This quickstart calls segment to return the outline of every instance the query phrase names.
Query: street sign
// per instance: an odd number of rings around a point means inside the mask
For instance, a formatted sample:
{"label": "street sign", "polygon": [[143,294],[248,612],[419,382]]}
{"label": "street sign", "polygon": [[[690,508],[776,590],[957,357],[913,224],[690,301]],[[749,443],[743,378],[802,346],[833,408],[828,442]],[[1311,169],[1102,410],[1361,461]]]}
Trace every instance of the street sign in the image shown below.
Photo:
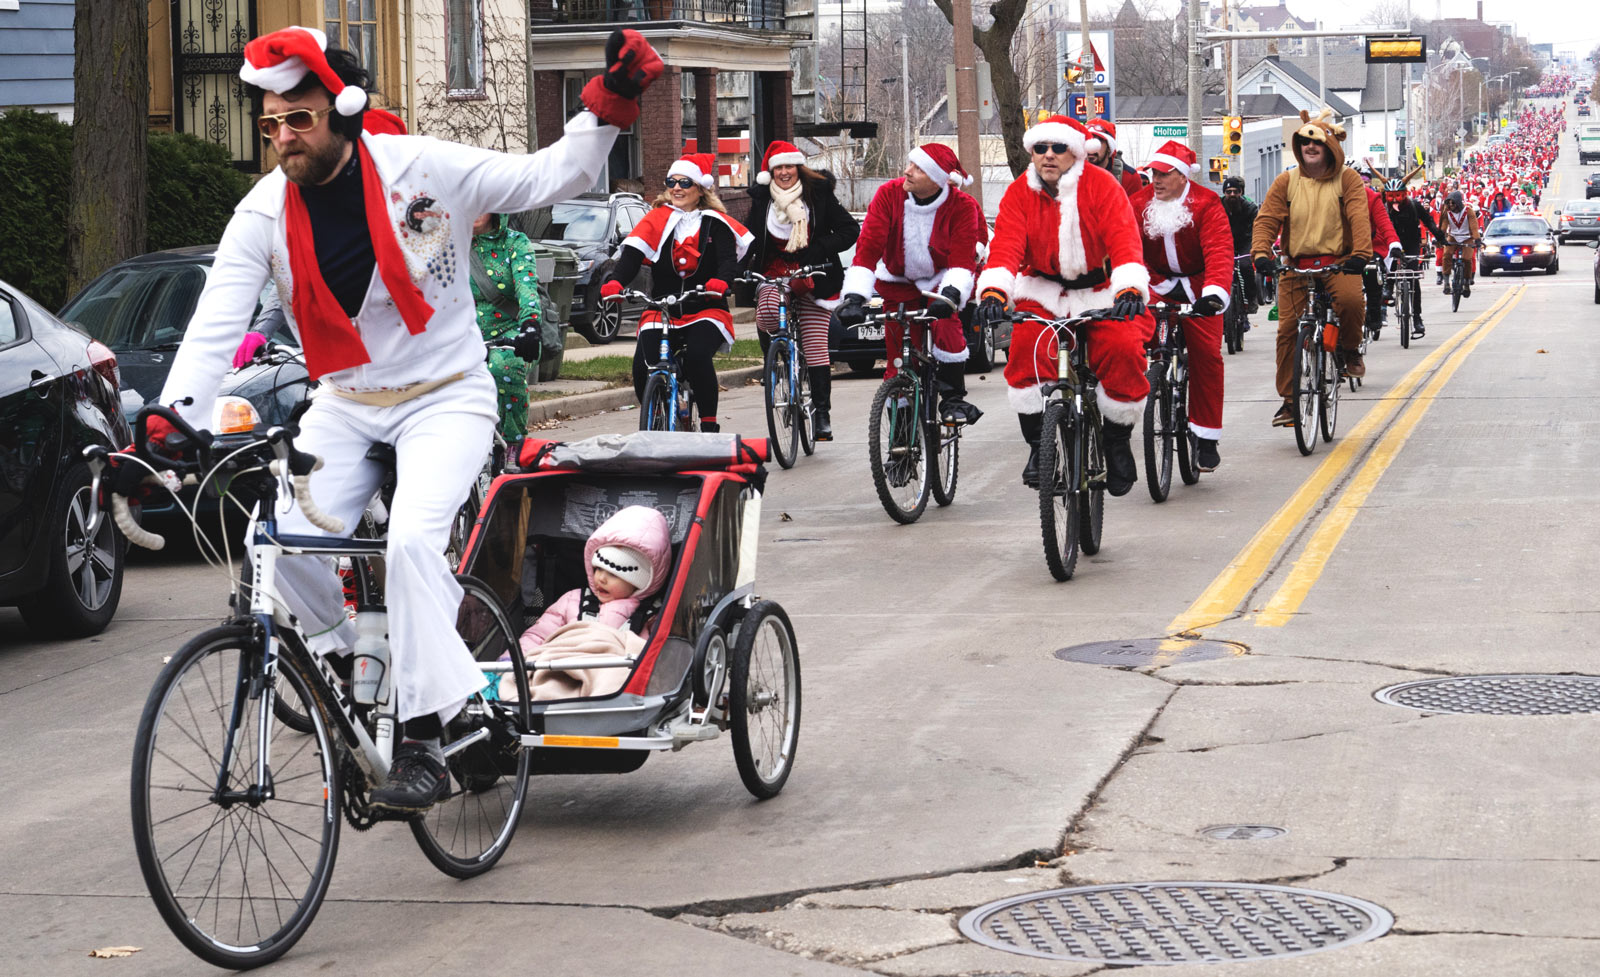
{"label": "street sign", "polygon": [[[995,100],[993,90],[991,69],[989,62],[976,62],[976,69],[978,88],[978,117],[983,120],[993,119],[995,113]],[[957,102],[955,86],[955,65],[947,62],[945,69],[945,75],[947,96],[946,101],[947,118],[952,124],[957,122]]]}
{"label": "street sign", "polygon": [[1426,45],[1424,36],[1418,35],[1407,35],[1385,38],[1367,38],[1365,46],[1365,62],[1370,63],[1425,63],[1427,59],[1425,53]]}
{"label": "street sign", "polygon": [[1369,146],[1369,151],[1373,153],[1382,153],[1386,152],[1386,148],[1384,144],[1373,144]]}
{"label": "street sign", "polygon": [[1158,138],[1164,138],[1187,139],[1187,125],[1162,125],[1158,124],[1153,126],[1153,137]]}

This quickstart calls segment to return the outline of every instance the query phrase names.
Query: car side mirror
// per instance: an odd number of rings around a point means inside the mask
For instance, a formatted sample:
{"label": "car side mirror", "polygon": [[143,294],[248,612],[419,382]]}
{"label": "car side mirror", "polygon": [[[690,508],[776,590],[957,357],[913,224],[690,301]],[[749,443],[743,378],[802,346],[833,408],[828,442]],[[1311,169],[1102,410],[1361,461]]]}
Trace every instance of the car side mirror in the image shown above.
{"label": "car side mirror", "polygon": [[1593,241],[1586,242],[1586,246],[1592,249],[1600,249],[1600,240],[1591,240]]}

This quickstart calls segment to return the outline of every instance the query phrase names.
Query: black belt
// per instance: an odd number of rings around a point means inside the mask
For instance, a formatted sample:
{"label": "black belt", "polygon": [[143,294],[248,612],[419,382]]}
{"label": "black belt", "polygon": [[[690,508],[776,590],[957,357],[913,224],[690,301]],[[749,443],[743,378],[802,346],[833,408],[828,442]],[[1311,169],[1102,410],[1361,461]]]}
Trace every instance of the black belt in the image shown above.
{"label": "black belt", "polygon": [[1066,290],[1093,289],[1105,284],[1109,279],[1109,272],[1106,268],[1102,267],[1070,280],[1038,269],[1033,270],[1029,273],[1055,283]]}

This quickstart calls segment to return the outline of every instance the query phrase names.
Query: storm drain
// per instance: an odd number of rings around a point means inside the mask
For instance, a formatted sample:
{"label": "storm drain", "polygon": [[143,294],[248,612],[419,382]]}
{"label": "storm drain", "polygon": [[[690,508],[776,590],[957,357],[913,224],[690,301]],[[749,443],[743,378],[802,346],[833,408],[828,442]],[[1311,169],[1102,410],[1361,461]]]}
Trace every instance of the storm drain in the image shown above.
{"label": "storm drain", "polygon": [[959,929],[967,938],[986,946],[1031,957],[1132,965],[1204,963],[1296,956],[1368,941],[1386,933],[1394,923],[1391,913],[1373,904],[1341,895],[1275,885],[1207,882],[1154,882],[1080,887],[1016,896],[980,907],[962,918]]}
{"label": "storm drain", "polygon": [[1600,675],[1509,674],[1452,677],[1414,681],[1387,687],[1375,693],[1375,698],[1386,703],[1419,710],[1460,714],[1551,715],[1600,712]]}
{"label": "storm drain", "polygon": [[1242,656],[1247,653],[1246,647],[1232,642],[1164,637],[1088,643],[1058,649],[1052,654],[1059,660],[1092,664],[1125,667],[1138,667],[1170,665],[1182,662],[1211,660]]}

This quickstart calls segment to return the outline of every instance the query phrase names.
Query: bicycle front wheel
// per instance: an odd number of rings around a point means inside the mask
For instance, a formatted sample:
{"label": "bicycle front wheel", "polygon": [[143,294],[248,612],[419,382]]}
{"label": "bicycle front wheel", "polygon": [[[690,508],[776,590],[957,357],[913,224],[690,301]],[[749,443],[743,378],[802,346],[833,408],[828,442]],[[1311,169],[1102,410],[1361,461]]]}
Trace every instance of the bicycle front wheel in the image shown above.
{"label": "bicycle front wheel", "polygon": [[763,380],[767,427],[774,458],[784,470],[795,465],[800,449],[800,430],[796,418],[799,402],[794,365],[794,345],[782,336],[773,339],[765,354]]}
{"label": "bicycle front wheel", "polygon": [[1097,413],[1091,413],[1078,428],[1078,443],[1076,449],[1076,469],[1083,474],[1077,483],[1080,547],[1085,555],[1093,556],[1099,552],[1101,546],[1107,466],[1101,433],[1103,429]]}
{"label": "bicycle front wheel", "polygon": [[1451,304],[1452,312],[1458,311],[1463,285],[1463,274],[1460,265],[1453,266],[1451,277]]}
{"label": "bicycle front wheel", "polygon": [[1318,386],[1320,375],[1318,356],[1320,349],[1320,338],[1315,327],[1302,327],[1299,333],[1299,340],[1294,361],[1293,382],[1295,393],[1295,411],[1293,428],[1298,449],[1302,455],[1309,455],[1314,452],[1316,445],[1316,429],[1319,400]]}
{"label": "bicycle front wheel", "polygon": [[[256,688],[263,648],[250,627],[213,628],[188,642],[163,669],[150,692],[137,731],[132,764],[131,805],[135,850],[148,891],[168,927],[193,954],[220,968],[247,969],[269,963],[286,953],[306,931],[328,892],[339,840],[341,791],[335,745],[319,707],[306,710],[310,736],[295,734],[260,711],[266,697]],[[302,704],[315,701],[297,660],[281,654],[277,673]],[[256,777],[258,761],[266,749],[270,781],[264,785]]]}
{"label": "bicycle front wheel", "polygon": [[649,377],[646,384],[640,406],[639,431],[666,431],[671,430],[674,409],[670,387],[664,375],[656,374]]}
{"label": "bicycle front wheel", "polygon": [[799,432],[801,449],[807,457],[814,453],[816,445],[813,398],[808,369],[803,350],[796,345],[796,358],[797,394],[793,414],[796,427]]}
{"label": "bicycle front wheel", "polygon": [[456,576],[465,593],[457,617],[457,630],[477,661],[495,662],[506,656],[512,670],[485,674],[485,687],[469,699],[463,709],[446,724],[443,739],[451,780],[449,796],[409,823],[420,847],[433,866],[455,878],[470,878],[488,871],[504,855],[517,829],[526,798],[530,753],[521,746],[520,736],[530,728],[528,679],[516,631],[489,586],[471,577]]}
{"label": "bicycle front wheel", "polygon": [[1197,451],[1196,436],[1189,424],[1187,397],[1188,382],[1186,372],[1174,385],[1174,404],[1173,417],[1178,471],[1183,485],[1194,485],[1199,481],[1201,473],[1196,461]]}
{"label": "bicycle front wheel", "polygon": [[898,523],[909,524],[917,520],[926,508],[930,492],[930,461],[921,414],[923,391],[908,371],[903,372],[881,384],[873,399],[868,432],[871,471],[877,494],[887,514]]}
{"label": "bicycle front wheel", "polygon": [[1142,428],[1144,447],[1144,468],[1147,487],[1153,501],[1159,503],[1167,500],[1170,490],[1174,450],[1171,391],[1167,381],[1165,365],[1158,356],[1151,364],[1148,375],[1151,391],[1146,404]]}
{"label": "bicycle front wheel", "polygon": [[1075,468],[1075,445],[1082,416],[1072,412],[1065,401],[1057,399],[1047,404],[1043,416],[1038,459],[1041,531],[1047,566],[1055,580],[1068,581],[1074,572],[1080,544],[1080,507],[1077,501],[1077,488],[1081,481],[1081,472]]}
{"label": "bicycle front wheel", "polygon": [[950,505],[955,497],[959,471],[960,426],[936,422],[927,426],[924,436],[934,454],[931,479],[931,488],[934,501],[941,507]]}

